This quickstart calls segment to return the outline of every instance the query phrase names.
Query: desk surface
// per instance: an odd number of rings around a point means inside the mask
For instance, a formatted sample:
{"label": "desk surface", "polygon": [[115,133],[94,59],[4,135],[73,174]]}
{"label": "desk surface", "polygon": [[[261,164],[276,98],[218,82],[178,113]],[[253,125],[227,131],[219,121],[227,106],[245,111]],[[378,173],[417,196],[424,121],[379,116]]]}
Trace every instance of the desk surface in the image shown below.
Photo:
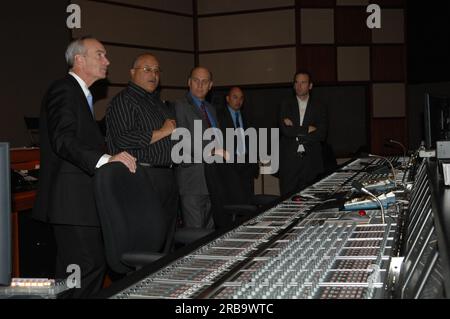
{"label": "desk surface", "polygon": [[16,170],[30,170],[39,169],[40,165],[40,148],[11,148],[10,151],[10,155],[11,169]]}

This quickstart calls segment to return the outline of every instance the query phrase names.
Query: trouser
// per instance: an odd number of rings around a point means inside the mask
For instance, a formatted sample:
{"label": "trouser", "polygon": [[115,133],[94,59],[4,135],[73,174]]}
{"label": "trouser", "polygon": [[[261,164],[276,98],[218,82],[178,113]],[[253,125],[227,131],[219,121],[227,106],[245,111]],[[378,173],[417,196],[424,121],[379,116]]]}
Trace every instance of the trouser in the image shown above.
{"label": "trouser", "polygon": [[295,159],[296,162],[288,166],[290,167],[285,167],[280,166],[279,183],[280,189],[280,193],[282,196],[292,192],[301,190],[307,186],[317,178],[318,172],[310,166],[311,160],[307,161],[305,157]]}
{"label": "trouser", "polygon": [[[86,298],[99,292],[102,286],[106,269],[103,241],[100,227],[68,225],[55,225],[54,223],[53,228],[57,246],[56,279],[67,279],[70,275],[69,279],[76,278],[76,269],[80,269],[80,288],[76,288],[66,294],[65,297],[70,298]],[[74,281],[69,281],[74,284]]]}

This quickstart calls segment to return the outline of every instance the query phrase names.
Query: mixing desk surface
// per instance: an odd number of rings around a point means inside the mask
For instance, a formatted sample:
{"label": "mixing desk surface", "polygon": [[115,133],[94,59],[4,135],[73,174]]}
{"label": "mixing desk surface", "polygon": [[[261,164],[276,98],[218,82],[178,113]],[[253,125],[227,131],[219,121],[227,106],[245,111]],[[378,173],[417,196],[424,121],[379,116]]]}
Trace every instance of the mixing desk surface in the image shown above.
{"label": "mixing desk surface", "polygon": [[[389,298],[388,281],[391,258],[397,255],[403,217],[408,199],[412,171],[404,168],[409,159],[403,158],[394,159],[398,164],[393,172],[368,172],[366,168],[384,164],[380,158],[365,158],[355,160],[339,170],[230,231],[129,286],[125,289],[113,294],[111,298],[189,298],[254,299],[277,298],[282,299],[303,298],[307,299],[350,298]],[[344,203],[360,195],[351,185],[355,180],[369,186],[379,183],[372,191],[379,194],[389,192],[395,194],[394,203],[387,205],[385,222],[381,223],[381,213],[379,208],[371,210],[344,210]]]}

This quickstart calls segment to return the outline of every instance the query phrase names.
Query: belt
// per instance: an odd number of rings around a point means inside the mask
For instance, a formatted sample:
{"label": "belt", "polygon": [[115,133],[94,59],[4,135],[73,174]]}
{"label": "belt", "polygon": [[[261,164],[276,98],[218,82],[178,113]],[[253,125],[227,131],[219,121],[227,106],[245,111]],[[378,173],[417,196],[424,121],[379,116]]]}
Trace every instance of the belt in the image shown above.
{"label": "belt", "polygon": [[173,164],[167,165],[156,165],[148,163],[139,162],[138,164],[144,167],[154,168],[165,169],[170,169],[174,167]]}

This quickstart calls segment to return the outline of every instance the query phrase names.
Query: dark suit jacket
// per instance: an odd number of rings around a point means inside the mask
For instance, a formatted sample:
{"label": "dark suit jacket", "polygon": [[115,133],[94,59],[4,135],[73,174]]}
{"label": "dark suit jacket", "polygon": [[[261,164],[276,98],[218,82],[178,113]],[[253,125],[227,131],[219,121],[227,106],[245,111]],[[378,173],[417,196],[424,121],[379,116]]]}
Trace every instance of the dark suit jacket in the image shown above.
{"label": "dark suit jacket", "polygon": [[[220,128],[222,132],[224,139],[224,146],[226,146],[226,128],[235,128],[233,120],[227,106],[222,107],[219,111],[218,109],[217,115],[220,123]],[[248,128],[248,122],[242,110],[241,109],[241,113],[243,124],[243,128],[244,130]],[[246,148],[248,151],[248,142],[246,139]],[[236,140],[234,146],[236,150]]]}
{"label": "dark suit jacket", "polygon": [[40,121],[40,142],[41,149],[39,185],[37,198],[34,206],[33,217],[39,220],[56,224],[95,226],[99,225],[94,197],[93,180],[96,165],[101,156],[105,153],[104,140],[97,124],[90,111],[87,100],[79,84],[70,74],[66,77],[53,83],[47,92],[43,100]]}
{"label": "dark suit jacket", "polygon": [[[224,146],[228,145],[227,144],[226,137],[226,128],[234,128],[234,123],[231,115],[229,110],[227,106],[226,106],[218,111],[218,117],[220,125],[220,128],[222,131],[224,139]],[[251,151],[257,152],[257,149],[253,150],[249,150],[249,141],[247,136],[245,140],[246,148],[246,160],[245,164],[238,165],[243,173],[249,178],[256,178],[258,174],[259,169],[257,163],[249,164],[249,156],[248,152]],[[243,111],[241,109],[241,113],[243,124],[243,129],[245,130],[250,127],[247,119]],[[234,145],[235,151],[238,144],[235,137]]]}
{"label": "dark suit jacket", "polygon": [[[327,129],[327,119],[326,108],[322,105],[316,102],[311,95],[309,98],[302,125],[300,127],[300,119],[298,102],[295,95],[289,99],[283,101],[280,109],[279,124],[281,132],[280,151],[280,178],[287,174],[294,174],[302,164],[308,166],[308,175],[313,176],[320,174],[323,170],[323,163],[321,147],[321,142],[325,140]],[[305,154],[299,162],[300,155],[297,151],[300,144],[304,144]],[[293,123],[292,127],[286,126],[283,122],[283,118],[289,118]],[[315,132],[308,134],[308,127],[311,125],[317,128]]]}
{"label": "dark suit jacket", "polygon": [[[208,195],[208,189],[206,183],[203,163],[194,163],[194,158],[202,159],[203,150],[199,153],[194,153],[193,149],[187,150],[191,154],[191,164],[182,163],[177,167],[176,172],[179,189],[181,195]],[[174,103],[177,127],[182,127],[188,129],[191,134],[191,143],[192,149],[194,144],[194,120],[202,120],[202,136],[208,125],[201,112],[189,94],[187,94],[185,98],[178,100]],[[215,109],[211,104],[205,102],[207,110],[211,115],[216,123],[219,125]],[[210,141],[203,141],[202,143],[203,147],[210,143]]]}

